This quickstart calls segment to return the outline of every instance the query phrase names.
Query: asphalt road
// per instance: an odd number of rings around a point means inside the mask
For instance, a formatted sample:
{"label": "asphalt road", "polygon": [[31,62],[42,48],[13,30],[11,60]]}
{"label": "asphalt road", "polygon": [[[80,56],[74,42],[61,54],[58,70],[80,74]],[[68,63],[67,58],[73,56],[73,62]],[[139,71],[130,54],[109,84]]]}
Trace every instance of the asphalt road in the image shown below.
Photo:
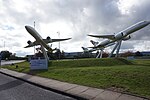
{"label": "asphalt road", "polygon": [[15,63],[23,62],[25,60],[7,60],[9,61],[2,60],[1,63],[1,65],[5,65]]}
{"label": "asphalt road", "polygon": [[[74,100],[76,99],[66,96],[53,92],[49,90],[44,89],[33,85],[25,82],[8,76],[0,73],[0,100]],[[1,63],[2,67],[4,65],[15,63],[23,62],[25,60],[14,60],[6,61],[2,60]]]}
{"label": "asphalt road", "polygon": [[5,75],[0,73],[0,100],[74,100],[76,99],[59,94],[55,93],[45,89],[32,85],[23,81],[19,80],[16,79]]}

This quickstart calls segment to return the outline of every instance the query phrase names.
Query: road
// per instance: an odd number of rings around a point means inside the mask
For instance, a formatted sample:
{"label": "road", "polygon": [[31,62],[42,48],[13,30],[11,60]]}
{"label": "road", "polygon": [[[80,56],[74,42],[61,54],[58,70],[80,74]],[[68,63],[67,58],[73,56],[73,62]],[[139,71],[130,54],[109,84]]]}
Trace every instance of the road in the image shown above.
{"label": "road", "polygon": [[45,89],[32,85],[23,81],[19,80],[16,79],[5,75],[0,73],[0,100],[74,100],[76,99],[59,94],[55,93]]}
{"label": "road", "polygon": [[15,63],[17,63],[25,61],[26,60],[7,60],[9,61],[2,60],[1,63],[1,65],[5,65]]}
{"label": "road", "polygon": [[[75,100],[75,99],[56,93],[53,92],[36,86],[30,84],[23,81],[19,80],[16,79],[5,75],[0,73],[0,100]],[[1,64],[2,65],[15,63],[22,62],[20,61],[2,61]]]}

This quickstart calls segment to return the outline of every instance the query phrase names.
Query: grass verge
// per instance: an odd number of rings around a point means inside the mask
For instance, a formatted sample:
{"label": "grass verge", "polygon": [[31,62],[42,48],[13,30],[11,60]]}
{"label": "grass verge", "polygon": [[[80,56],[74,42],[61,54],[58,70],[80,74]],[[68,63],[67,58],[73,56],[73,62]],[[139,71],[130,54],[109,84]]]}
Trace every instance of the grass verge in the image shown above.
{"label": "grass verge", "polygon": [[132,93],[136,94],[150,98],[150,60],[140,60],[128,61],[124,59],[110,59],[106,58],[108,59],[90,59],[70,60],[65,60],[53,61],[49,62],[49,67],[47,71],[43,70],[37,71],[30,71],[29,68],[29,63],[25,62],[17,64],[20,67],[16,68],[15,69],[15,65],[12,65],[4,66],[2,67],[6,68],[20,72],[28,73],[40,76],[54,79],[82,85],[88,86],[113,90],[118,91]]}

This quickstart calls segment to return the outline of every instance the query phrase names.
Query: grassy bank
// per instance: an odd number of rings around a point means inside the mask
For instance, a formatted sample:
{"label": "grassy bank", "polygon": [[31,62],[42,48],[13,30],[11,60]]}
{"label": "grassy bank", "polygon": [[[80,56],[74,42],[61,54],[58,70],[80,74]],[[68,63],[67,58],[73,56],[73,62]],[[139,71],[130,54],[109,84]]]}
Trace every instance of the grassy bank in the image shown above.
{"label": "grassy bank", "polygon": [[63,81],[84,85],[93,87],[109,89],[118,91],[122,91],[136,94],[148,97],[150,98],[150,60],[140,60],[128,61],[124,59],[82,59],[80,60],[62,60],[49,62],[49,66],[48,71],[29,71],[29,64],[26,62],[20,63],[18,68],[16,70],[15,65],[9,66],[4,66],[4,67],[9,69],[27,73],[33,74],[44,77],[51,78]]}

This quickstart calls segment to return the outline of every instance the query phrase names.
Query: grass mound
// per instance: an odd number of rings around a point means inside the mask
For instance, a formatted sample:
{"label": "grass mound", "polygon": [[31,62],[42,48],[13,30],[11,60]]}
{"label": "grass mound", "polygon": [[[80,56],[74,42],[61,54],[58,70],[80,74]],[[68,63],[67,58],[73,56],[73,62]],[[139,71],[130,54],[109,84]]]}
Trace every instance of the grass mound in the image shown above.
{"label": "grass mound", "polygon": [[66,60],[50,61],[48,70],[44,70],[32,71],[32,73],[29,69],[29,63],[25,62],[17,64],[19,67],[17,68],[15,67],[16,63],[15,65],[2,66],[5,68],[21,72],[29,73],[35,75],[37,75],[43,77],[64,81],[71,83],[99,88],[101,88],[119,91],[124,92],[132,93],[136,94],[150,98],[150,60],[137,60],[129,61],[125,59],[119,58],[105,58],[101,59],[84,59]]}
{"label": "grass mound", "polygon": [[68,60],[62,60],[54,61],[50,62],[50,63],[49,65],[54,67],[58,67],[56,66],[61,67],[84,67],[99,66],[108,66],[123,65],[128,65],[132,64],[131,62],[125,59],[121,58],[113,58],[115,59],[109,58],[105,58],[101,59],[82,59]]}

